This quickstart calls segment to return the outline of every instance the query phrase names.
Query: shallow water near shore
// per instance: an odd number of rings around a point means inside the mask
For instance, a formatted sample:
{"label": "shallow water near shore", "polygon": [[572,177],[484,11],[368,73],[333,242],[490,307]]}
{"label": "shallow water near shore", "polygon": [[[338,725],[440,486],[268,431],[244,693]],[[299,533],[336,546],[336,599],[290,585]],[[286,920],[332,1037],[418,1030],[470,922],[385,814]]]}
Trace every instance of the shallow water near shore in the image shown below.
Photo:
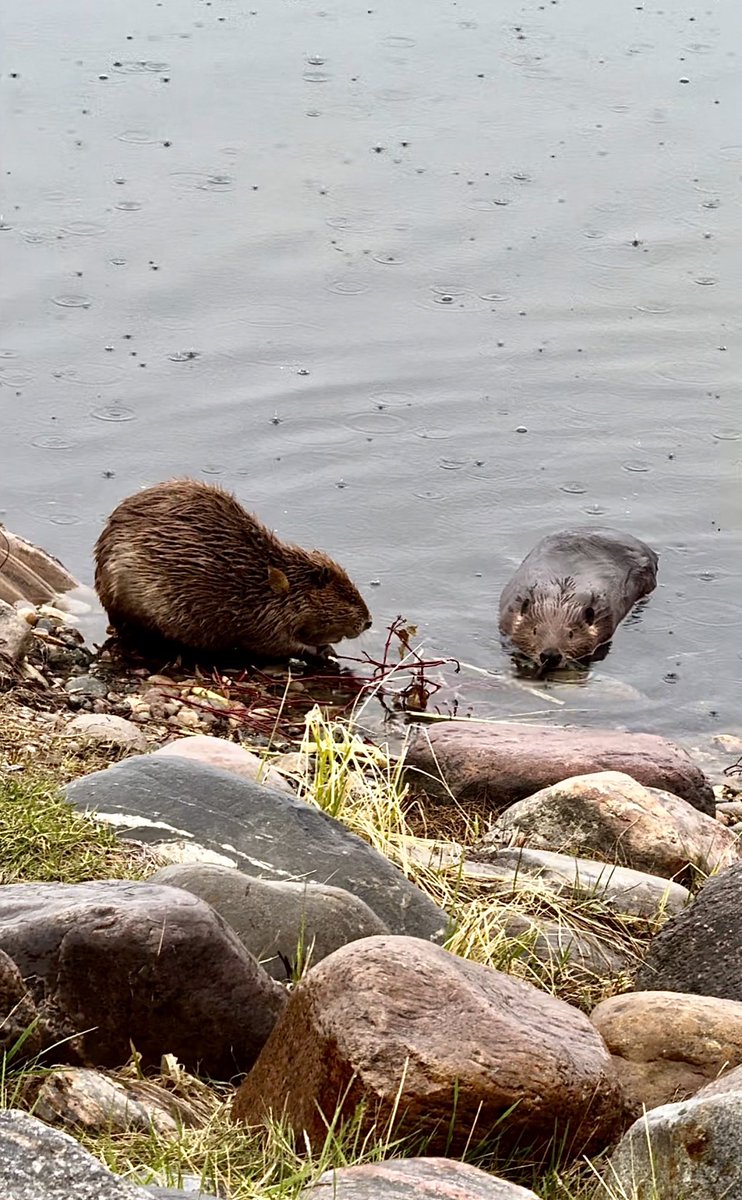
{"label": "shallow water near shore", "polygon": [[[375,628],[347,652],[380,655],[386,626],[400,613],[417,625],[428,656],[453,655],[471,665],[446,690],[462,712],[499,718],[534,713],[593,724],[617,723],[690,738],[739,727],[742,657],[742,404],[739,387],[742,247],[739,240],[742,10],[730,0],[679,10],[598,0],[410,3],[201,0],[113,0],[93,11],[83,0],[6,0],[0,29],[4,136],[0,246],[0,416],[3,450],[0,520],[61,558],[85,583],[92,580],[91,549],[102,522],[118,500],[144,483],[187,473],[227,485],[284,537],[332,551],[357,581],[374,612]],[[638,620],[627,620],[586,684],[516,685],[499,647],[496,599],[509,574],[540,535],[582,522],[622,527],[649,541],[660,553],[660,585]]]}

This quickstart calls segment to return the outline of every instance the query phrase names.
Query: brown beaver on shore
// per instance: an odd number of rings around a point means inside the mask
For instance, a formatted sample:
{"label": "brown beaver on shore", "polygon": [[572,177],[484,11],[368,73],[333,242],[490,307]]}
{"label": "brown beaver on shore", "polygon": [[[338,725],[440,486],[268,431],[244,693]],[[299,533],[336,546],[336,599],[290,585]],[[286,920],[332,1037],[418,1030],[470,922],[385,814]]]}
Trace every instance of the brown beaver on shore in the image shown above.
{"label": "brown beaver on shore", "polygon": [[147,644],[158,638],[195,650],[223,654],[235,651],[272,658],[324,652],[336,641],[357,636],[372,624],[367,605],[343,569],[326,554],[284,543],[221,487],[189,479],[157,484],[123,500],[110,516],[95,546],[95,585],[113,628],[128,642]]}
{"label": "brown beaver on shore", "polygon": [[583,527],[547,535],[528,554],[500,596],[499,627],[507,646],[536,664],[540,675],[570,664],[584,663],[605,657],[615,630],[637,601],[654,590],[657,576],[658,556],[648,545],[631,535],[607,528]]}

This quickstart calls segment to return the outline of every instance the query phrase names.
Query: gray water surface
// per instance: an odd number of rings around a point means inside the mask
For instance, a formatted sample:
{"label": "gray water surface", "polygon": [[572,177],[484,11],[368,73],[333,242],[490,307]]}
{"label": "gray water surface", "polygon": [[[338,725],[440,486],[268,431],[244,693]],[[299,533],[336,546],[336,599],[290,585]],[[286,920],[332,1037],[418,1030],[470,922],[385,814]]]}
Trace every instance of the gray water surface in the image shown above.
{"label": "gray water surface", "polygon": [[120,498],[145,483],[185,473],[221,482],[285,537],[333,552],[357,581],[374,611],[375,627],[358,645],[378,656],[387,624],[399,613],[417,623],[428,654],[452,654],[497,675],[461,675],[461,710],[503,717],[539,709],[539,696],[513,687],[496,635],[497,596],[508,575],[538,537],[564,525],[590,522],[627,528],[660,551],[660,586],[639,621],[624,625],[586,687],[550,686],[542,701],[553,714],[695,736],[739,723],[742,604],[742,406],[740,402],[742,10],[736,0],[658,6],[611,0],[406,0],[251,0],[33,0],[4,0],[1,32],[3,225],[0,231],[0,520],[57,555],[90,583],[92,546],[104,518]]}

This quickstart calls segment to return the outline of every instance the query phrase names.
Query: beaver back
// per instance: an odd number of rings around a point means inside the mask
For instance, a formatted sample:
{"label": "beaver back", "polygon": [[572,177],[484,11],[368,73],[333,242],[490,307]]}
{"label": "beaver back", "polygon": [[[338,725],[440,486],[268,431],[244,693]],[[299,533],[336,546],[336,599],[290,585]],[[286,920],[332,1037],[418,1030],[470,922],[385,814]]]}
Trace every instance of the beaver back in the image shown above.
{"label": "beaver back", "polygon": [[325,554],[285,543],[220,487],[194,480],[176,480],[152,486],[122,501],[109,518],[95,546],[97,592],[114,628],[159,636],[195,649],[217,651],[239,650],[281,657],[357,635],[371,623],[367,606],[343,569]]}

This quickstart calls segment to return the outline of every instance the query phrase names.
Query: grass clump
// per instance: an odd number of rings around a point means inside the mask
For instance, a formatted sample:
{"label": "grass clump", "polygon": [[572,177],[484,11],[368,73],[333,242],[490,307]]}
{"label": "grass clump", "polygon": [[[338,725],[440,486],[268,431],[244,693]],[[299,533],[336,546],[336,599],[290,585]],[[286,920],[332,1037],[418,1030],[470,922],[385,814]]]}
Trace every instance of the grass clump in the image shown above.
{"label": "grass clump", "polygon": [[142,878],[151,867],[146,852],[121,842],[112,828],[77,811],[61,796],[58,785],[50,775],[26,768],[16,773],[0,772],[0,885],[22,882],[56,882],[69,883],[108,878]]}

